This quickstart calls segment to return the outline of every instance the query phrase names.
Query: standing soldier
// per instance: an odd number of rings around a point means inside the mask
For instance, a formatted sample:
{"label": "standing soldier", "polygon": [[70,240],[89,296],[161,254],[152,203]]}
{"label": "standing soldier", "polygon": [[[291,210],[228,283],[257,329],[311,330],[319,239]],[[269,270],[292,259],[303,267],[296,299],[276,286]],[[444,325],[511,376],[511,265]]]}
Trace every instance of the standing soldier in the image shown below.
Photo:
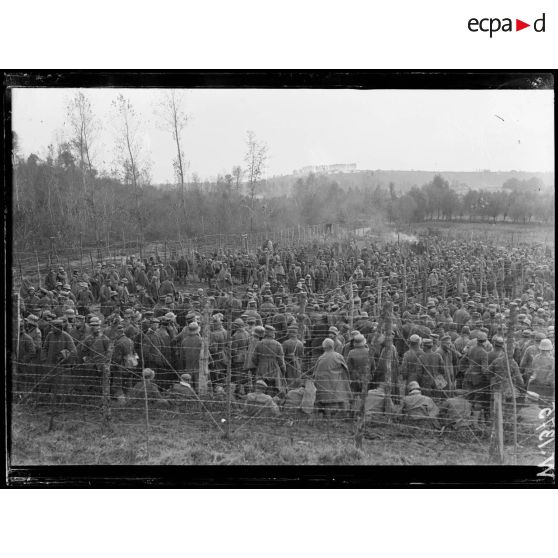
{"label": "standing soldier", "polygon": [[534,337],[534,343],[526,348],[522,358],[520,362],[520,372],[522,376],[525,383],[527,383],[529,378],[531,374],[531,368],[533,361],[534,357],[540,352],[539,347],[541,342],[544,338],[544,334],[540,332],[535,332]]}
{"label": "standing soldier", "polygon": [[130,379],[130,368],[134,368],[137,364],[134,360],[134,344],[132,340],[126,336],[123,321],[117,325],[117,331],[114,342],[114,349],[112,353],[112,386],[113,396],[123,403],[124,401],[124,394],[123,387],[127,387]]}
{"label": "standing soldier", "polygon": [[358,333],[353,340],[353,348],[348,352],[347,363],[351,385],[352,394],[356,397],[360,394],[368,391],[368,387],[374,366],[374,361],[370,354],[364,335]]}
{"label": "standing soldier", "polygon": [[265,328],[265,333],[264,338],[255,346],[252,362],[255,369],[256,379],[262,379],[276,392],[282,393],[286,392],[286,369],[283,349],[280,343],[275,340],[275,328],[268,324]]}
{"label": "standing soldier", "polygon": [[[498,392],[502,393],[503,415],[504,429],[509,430],[511,423],[513,408],[513,400],[518,398],[519,393],[518,388],[524,388],[524,383],[519,371],[517,363],[510,357],[506,358],[504,339],[499,336],[493,337],[493,351],[488,354],[488,361],[489,365],[488,369],[490,380],[490,384],[494,393]],[[510,385],[508,374],[508,365],[512,381]]]}
{"label": "standing soldier", "polygon": [[46,336],[42,351],[41,359],[45,365],[45,371],[48,377],[45,377],[46,391],[51,393],[52,398],[51,402],[55,405],[66,389],[66,381],[64,368],[75,360],[76,356],[76,349],[73,341],[71,337],[67,332],[63,331],[64,321],[61,319],[56,319],[52,321],[52,329]]}
{"label": "standing soldier", "polygon": [[164,363],[162,349],[162,341],[158,331],[160,322],[158,318],[151,317],[149,321],[147,332],[143,335],[141,335],[140,343],[142,344],[143,352],[143,368],[148,368],[153,369],[156,373],[164,367]]}
{"label": "standing soldier", "polygon": [[178,347],[178,369],[180,373],[187,373],[191,375],[192,382],[196,391],[198,390],[199,376],[199,369],[200,355],[202,343],[202,339],[200,335],[200,327],[196,321],[191,321],[186,327],[186,333],[182,339]]}
{"label": "standing soldier", "polygon": [[[401,376],[403,381],[407,384],[413,381],[419,381],[422,370],[422,365],[419,357],[422,356],[423,352],[420,348],[420,343],[421,339],[418,335],[414,334],[409,337],[409,349],[404,353],[401,365]],[[423,385],[421,381],[419,385]]]}
{"label": "standing soldier", "polygon": [[232,323],[233,331],[231,342],[231,362],[233,383],[236,384],[236,391],[242,395],[245,395],[245,388],[248,387],[249,379],[243,372],[244,365],[246,358],[250,341],[250,335],[246,329],[243,320],[238,318]]}
{"label": "standing soldier", "polygon": [[549,407],[554,404],[555,396],[555,360],[552,353],[553,347],[550,339],[544,339],[540,341],[539,352],[533,359],[530,371],[529,388],[540,395],[540,405],[543,407]]}
{"label": "standing soldier", "polygon": [[18,352],[16,356],[17,360],[17,374],[14,380],[14,392],[22,395],[30,389],[36,382],[35,366],[33,362],[36,358],[36,351],[34,343],[26,328],[25,322],[19,321],[19,337]]}
{"label": "standing soldier", "polygon": [[286,368],[286,372],[285,375],[288,389],[293,389],[300,386],[302,374],[302,366],[304,355],[304,345],[298,337],[298,333],[299,327],[295,324],[291,324],[287,330],[288,338],[282,344]]}
{"label": "standing soldier", "polygon": [[490,398],[489,389],[488,366],[488,354],[484,347],[487,340],[487,335],[483,332],[479,332],[477,336],[477,343],[471,347],[466,356],[468,364],[468,367],[465,373],[463,387],[468,394],[468,398],[472,405],[472,415],[473,425],[480,425],[481,416],[484,411],[488,420],[489,409],[488,407]]}
{"label": "standing soldier", "polygon": [[83,282],[79,282],[79,289],[76,296],[78,314],[87,315],[90,311],[90,307],[94,302],[94,297],[92,291],[88,287],[87,283]]}
{"label": "standing soldier", "polygon": [[[425,394],[434,397],[441,397],[441,392],[437,391],[439,385],[441,385],[439,378],[443,377],[444,367],[444,363],[441,354],[437,351],[433,351],[433,340],[429,338],[423,339],[423,352],[420,357],[419,363],[420,363],[419,375],[416,379]],[[438,384],[436,383],[438,378]]]}
{"label": "standing soldier", "polygon": [[225,375],[229,357],[227,349],[228,333],[224,328],[221,321],[222,316],[220,313],[213,315],[212,320],[209,345],[209,350],[211,362],[211,372],[213,386],[223,385],[225,381]]}
{"label": "standing soldier", "polygon": [[97,393],[103,373],[103,367],[110,365],[111,345],[109,338],[101,331],[101,324],[99,318],[93,316],[90,320],[89,325],[91,332],[85,339],[80,346],[79,355],[79,360],[86,364],[89,374],[92,378],[92,382],[90,386],[85,386],[91,388]]}
{"label": "standing soldier", "polygon": [[441,336],[441,346],[436,351],[442,357],[443,363],[443,372],[447,385],[447,389],[451,392],[456,388],[455,381],[456,376],[455,372],[455,368],[458,362],[458,355],[451,343],[451,338],[448,334]]}

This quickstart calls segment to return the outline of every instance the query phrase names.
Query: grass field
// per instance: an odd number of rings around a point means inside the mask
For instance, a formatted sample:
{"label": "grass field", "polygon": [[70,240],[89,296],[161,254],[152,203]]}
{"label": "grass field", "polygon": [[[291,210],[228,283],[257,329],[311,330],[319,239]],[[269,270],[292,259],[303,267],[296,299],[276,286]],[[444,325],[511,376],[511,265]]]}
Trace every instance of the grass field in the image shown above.
{"label": "grass field", "polygon": [[505,245],[521,243],[545,244],[553,247],[555,243],[555,226],[551,225],[512,223],[499,221],[495,223],[489,222],[449,221],[429,221],[427,222],[411,224],[409,228],[416,231],[432,229],[437,229],[444,235],[466,239],[472,236],[473,240],[495,240]]}
{"label": "grass field", "polygon": [[[384,425],[368,425],[362,449],[356,449],[354,441],[354,427],[351,421],[318,421],[313,424],[283,419],[271,423],[255,420],[235,431],[245,419],[239,416],[233,417],[231,439],[226,439],[206,417],[188,418],[153,412],[150,417],[149,440],[147,445],[145,423],[141,415],[114,414],[111,431],[102,431],[98,413],[71,412],[59,417],[53,430],[48,432],[49,418],[45,406],[33,409],[13,409],[11,460],[13,465],[166,465],[456,465],[478,465],[495,463],[489,456],[487,439],[459,438],[455,433],[440,435],[434,432],[412,431],[398,424]],[[530,440],[522,433],[517,460],[519,464],[537,465],[542,461],[531,435]],[[511,463],[512,446],[506,446],[506,462]]]}

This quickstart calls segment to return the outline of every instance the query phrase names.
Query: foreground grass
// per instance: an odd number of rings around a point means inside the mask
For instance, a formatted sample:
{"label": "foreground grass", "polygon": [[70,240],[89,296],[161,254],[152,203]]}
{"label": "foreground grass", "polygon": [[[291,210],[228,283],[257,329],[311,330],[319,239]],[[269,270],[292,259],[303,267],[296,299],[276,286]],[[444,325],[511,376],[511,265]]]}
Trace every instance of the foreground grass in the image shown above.
{"label": "foreground grass", "polygon": [[[453,437],[421,432],[417,434],[402,429],[400,425],[369,425],[362,449],[355,448],[352,424],[331,421],[328,425],[323,421],[313,425],[284,420],[272,423],[252,422],[235,432],[242,421],[239,416],[234,421],[231,438],[227,440],[209,420],[175,417],[154,413],[151,418],[148,444],[145,425],[140,416],[132,417],[124,413],[114,417],[111,431],[102,431],[98,415],[68,414],[58,420],[54,430],[48,431],[48,415],[45,409],[36,409],[31,413],[23,409],[13,413],[11,465],[141,465],[406,465],[471,465],[491,463],[486,442],[474,440],[462,441]],[[532,449],[523,447],[517,462],[521,464],[537,464],[541,457]]]}

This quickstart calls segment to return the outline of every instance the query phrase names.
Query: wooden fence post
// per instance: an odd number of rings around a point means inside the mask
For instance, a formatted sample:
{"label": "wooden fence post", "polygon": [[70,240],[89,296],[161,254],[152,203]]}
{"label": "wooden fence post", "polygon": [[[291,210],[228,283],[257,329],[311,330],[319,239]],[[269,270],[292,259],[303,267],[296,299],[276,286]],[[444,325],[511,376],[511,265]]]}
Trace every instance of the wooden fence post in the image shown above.
{"label": "wooden fence post", "polygon": [[518,443],[517,434],[517,410],[514,386],[510,368],[510,361],[509,359],[513,357],[514,347],[514,336],[516,324],[516,316],[517,306],[511,303],[505,347],[505,354],[507,377],[509,383],[512,391],[513,421],[513,441],[514,445],[513,464],[517,464],[517,447]]}
{"label": "wooden fence post", "polygon": [[110,428],[111,413],[110,406],[110,363],[102,364],[102,419],[103,429],[107,429]]}
{"label": "wooden fence post", "polygon": [[82,234],[81,231],[79,236],[80,246],[80,273],[84,274],[83,273],[83,255],[82,238]]}
{"label": "wooden fence post", "polygon": [[391,416],[393,409],[391,396],[392,396],[393,389],[397,389],[398,385],[393,386],[391,374],[392,374],[392,369],[391,362],[393,354],[392,347],[393,343],[392,336],[392,304],[390,301],[386,301],[382,309],[383,321],[385,328],[385,336],[384,347],[382,347],[380,355],[380,362],[384,359],[386,370],[386,388],[385,411],[386,417],[388,422],[391,422]]}
{"label": "wooden fence post", "polygon": [[404,259],[403,262],[403,308],[406,309],[407,305],[407,282],[406,263],[406,259]]}
{"label": "wooden fence post", "polygon": [[232,311],[230,308],[228,311],[228,357],[227,362],[226,385],[226,412],[225,435],[226,439],[230,439],[231,431],[231,409],[232,389],[231,380],[232,372],[231,368],[232,342]]}
{"label": "wooden fence post", "polygon": [[203,311],[202,318],[202,342],[200,354],[199,374],[198,387],[198,391],[200,398],[207,396],[208,392],[209,360],[209,341],[210,337],[209,326],[209,319],[210,313],[209,306],[209,302],[206,301]]}
{"label": "wooden fence post", "polygon": [[42,283],[41,278],[39,260],[37,250],[35,250],[35,252],[37,267],[38,283],[40,289],[42,287]]}

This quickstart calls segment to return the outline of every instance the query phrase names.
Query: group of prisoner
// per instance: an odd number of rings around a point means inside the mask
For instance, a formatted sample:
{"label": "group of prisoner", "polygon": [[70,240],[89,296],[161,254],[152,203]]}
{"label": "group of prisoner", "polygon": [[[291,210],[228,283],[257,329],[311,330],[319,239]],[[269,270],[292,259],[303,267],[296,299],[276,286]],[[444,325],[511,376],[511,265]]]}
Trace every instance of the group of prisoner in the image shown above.
{"label": "group of prisoner", "polygon": [[369,416],[387,415],[458,428],[482,429],[492,421],[495,393],[501,394],[505,406],[550,405],[554,400],[554,257],[546,245],[503,246],[486,242],[433,239],[424,244],[363,242],[342,244],[325,240],[302,246],[273,246],[270,241],[252,254],[244,250],[174,255],[165,263],[156,255],[144,259],[130,254],[115,262],[98,262],[93,269],[53,267],[38,282],[22,276],[20,289],[13,295],[15,372],[13,379],[14,394],[25,401],[74,396],[84,402],[99,392],[102,377],[108,378],[113,405],[125,408],[144,403],[166,408],[192,401],[192,409],[227,397],[261,419],[287,412],[347,416],[365,410]]}

